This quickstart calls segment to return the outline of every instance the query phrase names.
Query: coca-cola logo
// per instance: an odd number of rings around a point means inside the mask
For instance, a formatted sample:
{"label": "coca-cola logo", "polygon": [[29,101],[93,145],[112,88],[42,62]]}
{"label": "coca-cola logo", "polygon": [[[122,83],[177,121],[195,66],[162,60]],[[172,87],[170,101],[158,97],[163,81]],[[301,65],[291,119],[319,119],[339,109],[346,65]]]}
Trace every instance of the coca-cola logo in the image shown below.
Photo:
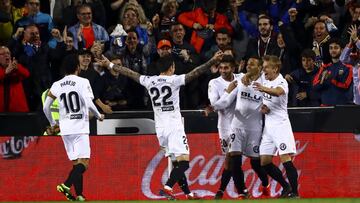
{"label": "coca-cola logo", "polygon": [[30,143],[34,142],[38,140],[38,137],[36,136],[15,136],[11,137],[7,140],[1,143],[0,144],[0,154],[3,158],[8,159],[13,158],[19,158],[22,152],[25,148],[29,147]]}
{"label": "coca-cola logo", "polygon": [[[188,178],[188,183],[191,190],[201,197],[211,196],[209,197],[215,196],[216,188],[213,192],[206,188],[218,186],[220,185],[222,169],[225,159],[224,155],[215,155],[207,159],[204,155],[200,154],[192,158],[190,162],[190,168],[186,171],[186,175]],[[161,176],[161,182],[164,186],[169,176],[168,168],[163,169],[160,165],[161,162],[164,157],[164,153],[160,150],[150,161],[146,168],[142,178],[141,189],[143,194],[150,199],[162,199],[163,197],[158,195],[158,189],[154,192],[151,187],[151,183],[159,180],[153,179],[156,174],[160,172]],[[262,196],[261,187],[261,180],[258,178],[253,170],[251,168],[244,170],[244,174],[247,187],[253,197],[256,198]],[[270,187],[271,197],[280,196],[282,188],[275,180],[270,180]],[[233,182],[231,179],[225,191],[230,198],[237,198],[238,196]],[[308,143],[301,145],[300,141],[296,141],[297,153],[293,160],[295,162],[296,157],[305,151]],[[284,168],[282,164],[279,164],[279,169],[285,174]],[[298,174],[300,179],[301,171],[302,170],[298,169]],[[244,156],[243,159],[244,164],[248,158]],[[183,193],[178,193],[176,195],[180,195]],[[162,173],[158,170],[163,170]],[[202,187],[205,189],[198,189]],[[299,188],[300,190],[300,183]]]}

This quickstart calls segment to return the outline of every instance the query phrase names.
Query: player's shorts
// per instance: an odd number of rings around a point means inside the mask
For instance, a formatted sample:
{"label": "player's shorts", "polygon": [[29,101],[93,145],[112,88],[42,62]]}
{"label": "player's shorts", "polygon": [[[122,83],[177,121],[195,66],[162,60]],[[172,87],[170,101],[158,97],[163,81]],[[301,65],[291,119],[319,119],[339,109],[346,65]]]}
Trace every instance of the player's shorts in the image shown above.
{"label": "player's shorts", "polygon": [[244,156],[253,157],[259,157],[259,149],[262,133],[261,131],[257,130],[249,130],[241,128],[235,128],[231,131],[233,131],[233,133],[230,138],[231,141],[230,144],[229,152],[242,152]]}
{"label": "player's shorts", "polygon": [[218,131],[220,143],[220,147],[221,147],[222,154],[224,154],[228,153],[229,149],[230,140],[230,136],[232,133],[231,129],[219,128]]}
{"label": "player's shorts", "polygon": [[190,151],[188,146],[187,137],[183,128],[156,128],[156,132],[160,147],[164,148],[166,152],[165,156],[169,156],[169,155],[177,157],[181,155],[188,155]]}
{"label": "player's shorts", "polygon": [[264,130],[260,146],[260,155],[275,155],[280,154],[278,155],[289,154],[295,154],[296,152],[296,146],[295,141],[290,122],[287,122],[282,124],[274,126],[266,126],[266,123]]}
{"label": "player's shorts", "polygon": [[90,148],[89,135],[87,134],[76,134],[72,135],[65,135],[61,136],[64,144],[67,155],[70,160],[75,160],[81,158],[90,158]]}

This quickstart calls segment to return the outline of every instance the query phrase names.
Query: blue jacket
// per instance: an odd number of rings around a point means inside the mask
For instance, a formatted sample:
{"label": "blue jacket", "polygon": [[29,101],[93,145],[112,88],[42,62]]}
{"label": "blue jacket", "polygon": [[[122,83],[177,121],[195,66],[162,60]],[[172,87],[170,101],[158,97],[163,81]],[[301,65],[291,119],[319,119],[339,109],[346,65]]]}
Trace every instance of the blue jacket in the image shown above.
{"label": "blue jacket", "polygon": [[[100,41],[105,42],[109,41],[109,36],[106,30],[101,26],[95,23],[92,23],[92,27],[94,32],[95,38],[96,41]],[[80,27],[80,24],[78,23],[73,26],[70,27],[68,31],[72,33],[74,37],[73,41],[74,45],[75,48],[78,49],[78,40],[76,36],[77,36],[78,31]],[[83,47],[85,47],[85,41],[83,37],[82,36],[83,40]]]}

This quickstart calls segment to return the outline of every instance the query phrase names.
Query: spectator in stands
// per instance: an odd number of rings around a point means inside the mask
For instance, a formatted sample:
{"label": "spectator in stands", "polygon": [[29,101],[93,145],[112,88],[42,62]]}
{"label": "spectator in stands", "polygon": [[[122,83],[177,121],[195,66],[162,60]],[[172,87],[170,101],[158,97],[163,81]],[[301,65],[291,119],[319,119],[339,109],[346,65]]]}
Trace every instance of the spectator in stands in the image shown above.
{"label": "spectator in stands", "polygon": [[310,106],[320,106],[320,98],[319,93],[313,89],[312,82],[315,76],[318,72],[319,68],[315,66],[315,60],[316,56],[314,52],[310,49],[305,49],[301,54],[302,68],[298,68],[290,73],[285,75],[285,78],[289,84],[289,91],[291,88],[294,95],[289,95],[289,99],[292,103],[287,105],[292,106],[299,106],[303,107]]}
{"label": "spectator in stands", "polygon": [[249,39],[247,46],[247,50],[245,56],[246,59],[252,56],[256,56],[260,58],[264,56],[265,55],[274,55],[279,56],[280,54],[280,48],[278,47],[277,40],[277,36],[275,32],[273,30],[274,26],[272,21],[269,17],[265,15],[261,15],[258,19],[258,27],[257,27],[259,34],[257,37],[253,37]]}
{"label": "spectator in stands", "polygon": [[95,23],[104,27],[106,23],[106,15],[104,6],[101,0],[72,0],[69,2],[63,3],[59,3],[64,0],[59,1],[57,0],[54,7],[54,19],[58,26],[62,27],[66,25],[68,26],[72,26],[77,23],[78,19],[77,14],[77,8],[82,5],[86,4],[90,6],[92,11],[92,21]]}
{"label": "spectator in stands", "polygon": [[282,63],[281,72],[282,75],[284,76],[289,73],[297,69],[301,68],[301,64],[300,63],[301,59],[300,57],[301,51],[302,49],[300,45],[297,41],[291,28],[283,23],[284,22],[280,21],[279,20],[278,25],[280,32],[277,36],[277,44],[280,49],[280,52],[278,56]]}
{"label": "spectator in stands", "polygon": [[139,39],[139,43],[142,45],[147,45],[147,44],[149,40],[149,35],[153,35],[152,27],[151,23],[147,21],[142,8],[140,4],[129,2],[124,5],[119,17],[120,21],[120,22],[123,26],[124,30],[127,32],[128,30],[135,29],[137,33]]}
{"label": "spectator in stands", "polygon": [[109,36],[107,32],[102,26],[97,24],[92,21],[92,10],[90,5],[86,4],[81,4],[77,9],[77,16],[78,20],[79,20],[77,24],[69,28],[69,33],[70,31],[73,35],[74,36],[78,36],[74,38],[74,46],[77,50],[78,48],[78,42],[82,42],[82,47],[89,48],[93,45],[94,41],[101,41],[105,43],[109,41]]}
{"label": "spectator in stands", "polygon": [[[147,70],[148,66],[147,62],[151,52],[153,42],[151,41],[146,45],[144,46],[139,43],[139,37],[137,32],[134,28],[127,31],[127,35],[125,41],[125,47],[121,51],[116,53],[110,52],[106,54],[112,57],[118,57],[122,58],[122,64],[127,67],[128,67],[132,70],[141,74],[147,74]],[[137,83],[131,80],[127,83],[126,90],[126,94],[128,97],[128,105],[130,109],[144,109],[147,102],[147,97],[145,97],[145,91],[143,87]]]}
{"label": "spectator in stands", "polygon": [[[107,113],[112,113],[113,110],[118,111],[123,110],[128,108],[127,105],[128,101],[127,100],[126,90],[125,90],[127,82],[127,78],[121,75],[118,70],[112,69],[108,70],[106,69],[104,73],[100,78],[98,82],[96,83],[94,92],[96,92],[95,95],[96,104],[102,109],[108,109]],[[122,66],[121,59],[115,58],[110,61],[116,65]]]}
{"label": "spectator in stands", "polygon": [[[30,73],[30,77],[24,81],[24,86],[30,110],[33,111],[41,109],[41,93],[48,89],[51,83],[50,62],[51,52],[47,44],[42,42],[40,39],[41,36],[39,30],[36,25],[29,25],[25,28],[22,40],[18,40],[12,39],[10,43],[10,49],[14,57],[23,65],[28,69]],[[22,38],[20,37],[15,35],[15,38]]]}
{"label": "spectator in stands", "polygon": [[17,30],[17,28],[21,27],[25,28],[27,25],[34,24],[38,27],[40,36],[41,36],[41,40],[43,43],[47,43],[51,38],[51,33],[54,26],[51,16],[45,13],[40,12],[40,1],[38,0],[26,0],[25,9],[27,9],[28,13],[28,14],[17,21],[15,25],[16,29],[13,30]]}
{"label": "spectator in stands", "polygon": [[313,33],[312,50],[315,52],[316,56],[316,62],[315,60],[316,65],[320,67],[322,64],[326,64],[331,63],[332,60],[330,54],[329,49],[329,45],[328,41],[329,41],[331,37],[327,29],[326,23],[323,21],[319,20],[315,22],[314,27]]}
{"label": "spectator in stands", "polygon": [[349,40],[350,35],[348,32],[351,27],[355,25],[356,27],[360,26],[360,4],[355,4],[351,6],[350,6],[349,10],[351,17],[348,21],[344,27],[341,36],[341,40],[343,44],[348,43],[348,38]]}
{"label": "spectator in stands", "polygon": [[315,77],[313,82],[314,88],[320,92],[321,98],[321,105],[326,106],[339,105],[343,105],[351,103],[352,99],[351,95],[352,91],[351,89],[353,76],[352,69],[352,65],[342,63],[339,58],[341,54],[342,48],[341,43],[339,39],[334,38],[328,41],[329,47],[329,51],[332,61],[331,63],[326,64],[322,65],[319,71]]}
{"label": "spectator in stands", "polygon": [[205,4],[203,8],[196,8],[195,10],[181,13],[178,18],[178,21],[187,27],[192,28],[191,43],[194,47],[197,53],[205,52],[215,43],[213,35],[217,31],[221,28],[226,28],[231,35],[233,33],[233,29],[228,21],[226,16],[216,12],[216,8],[217,0],[208,0],[203,2]]}
{"label": "spectator in stands", "polygon": [[175,23],[178,12],[177,9],[179,6],[176,0],[167,0],[163,2],[160,15],[156,14],[152,19],[152,21],[154,28],[155,35],[158,39],[162,37],[169,37],[171,25]]}
{"label": "spectator in stands", "polygon": [[230,34],[226,28],[220,28],[215,34],[215,36],[216,44],[212,45],[210,49],[209,50],[205,52],[204,56],[205,60],[208,60],[213,57],[216,52],[220,50],[223,51],[224,51],[230,47],[232,47],[232,39]]}
{"label": "spectator in stands", "polygon": [[51,61],[52,77],[53,81],[56,81],[63,77],[64,75],[60,67],[61,67],[62,62],[66,56],[71,54],[75,54],[77,51],[74,47],[73,40],[74,42],[74,38],[72,34],[73,33],[67,32],[66,26],[65,28],[62,35],[60,41],[59,39],[55,49],[51,49],[53,54],[52,55]]}
{"label": "spectator in stands", "polygon": [[349,34],[350,34],[349,41],[345,48],[343,50],[340,57],[340,61],[343,63],[348,63],[352,65],[353,79],[353,101],[356,105],[360,105],[360,94],[359,89],[358,89],[360,84],[359,79],[360,73],[359,75],[360,68],[359,70],[360,58],[360,42],[358,38],[358,29],[356,25],[351,25],[348,30]]}
{"label": "spectator in stands", "polygon": [[7,16],[5,17],[7,18],[2,21],[0,21],[0,44],[7,45],[9,42],[13,33],[14,33],[14,26],[16,21],[23,17],[24,12],[24,8],[17,8],[12,5],[12,1],[10,0],[3,0],[1,1],[0,2],[0,13],[2,13]]}
{"label": "spectator in stands", "polygon": [[24,79],[29,77],[30,75],[29,71],[23,66],[15,60],[11,58],[11,54],[9,49],[4,46],[0,46],[0,112],[28,112],[29,110],[22,82]]}

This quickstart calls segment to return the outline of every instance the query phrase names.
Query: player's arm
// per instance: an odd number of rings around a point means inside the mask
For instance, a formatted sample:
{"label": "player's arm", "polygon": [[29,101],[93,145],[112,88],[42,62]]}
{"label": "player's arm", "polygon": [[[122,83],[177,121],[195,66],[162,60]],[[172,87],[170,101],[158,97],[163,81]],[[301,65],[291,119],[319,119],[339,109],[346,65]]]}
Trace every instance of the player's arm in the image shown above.
{"label": "player's arm", "polygon": [[84,99],[90,111],[93,112],[97,119],[101,121],[104,119],[104,115],[100,113],[94,104],[91,97],[87,97]]}
{"label": "player's arm", "polygon": [[43,111],[50,124],[52,127],[56,125],[56,123],[54,119],[52,117],[50,108],[52,104],[56,98],[51,92],[49,89],[48,94],[45,100],[43,108]]}
{"label": "player's arm", "polygon": [[220,51],[216,53],[215,54],[210,60],[203,64],[197,67],[190,72],[185,75],[185,84],[186,84],[192,80],[198,77],[202,74],[206,72],[207,69],[213,65],[217,64],[222,58],[224,54],[222,54],[224,53]]}
{"label": "player's arm", "polygon": [[281,87],[272,88],[266,87],[260,84],[261,83],[254,82],[255,87],[258,91],[267,93],[268,94],[273,96],[277,96],[277,97],[282,95],[286,93],[285,92],[283,88]]}
{"label": "player's arm", "polygon": [[[214,107],[215,110],[225,109],[225,108],[229,107],[231,103],[235,100],[237,93],[237,88],[234,89],[230,91],[230,94],[228,91],[224,92],[224,94],[215,102]],[[233,84],[235,82],[234,80]]]}
{"label": "player's arm", "polygon": [[116,65],[112,63],[111,63],[103,54],[102,59],[96,59],[97,62],[103,66],[108,68],[111,69],[116,69],[121,74],[132,79],[138,83],[140,83],[140,74],[126,67],[122,66]]}

